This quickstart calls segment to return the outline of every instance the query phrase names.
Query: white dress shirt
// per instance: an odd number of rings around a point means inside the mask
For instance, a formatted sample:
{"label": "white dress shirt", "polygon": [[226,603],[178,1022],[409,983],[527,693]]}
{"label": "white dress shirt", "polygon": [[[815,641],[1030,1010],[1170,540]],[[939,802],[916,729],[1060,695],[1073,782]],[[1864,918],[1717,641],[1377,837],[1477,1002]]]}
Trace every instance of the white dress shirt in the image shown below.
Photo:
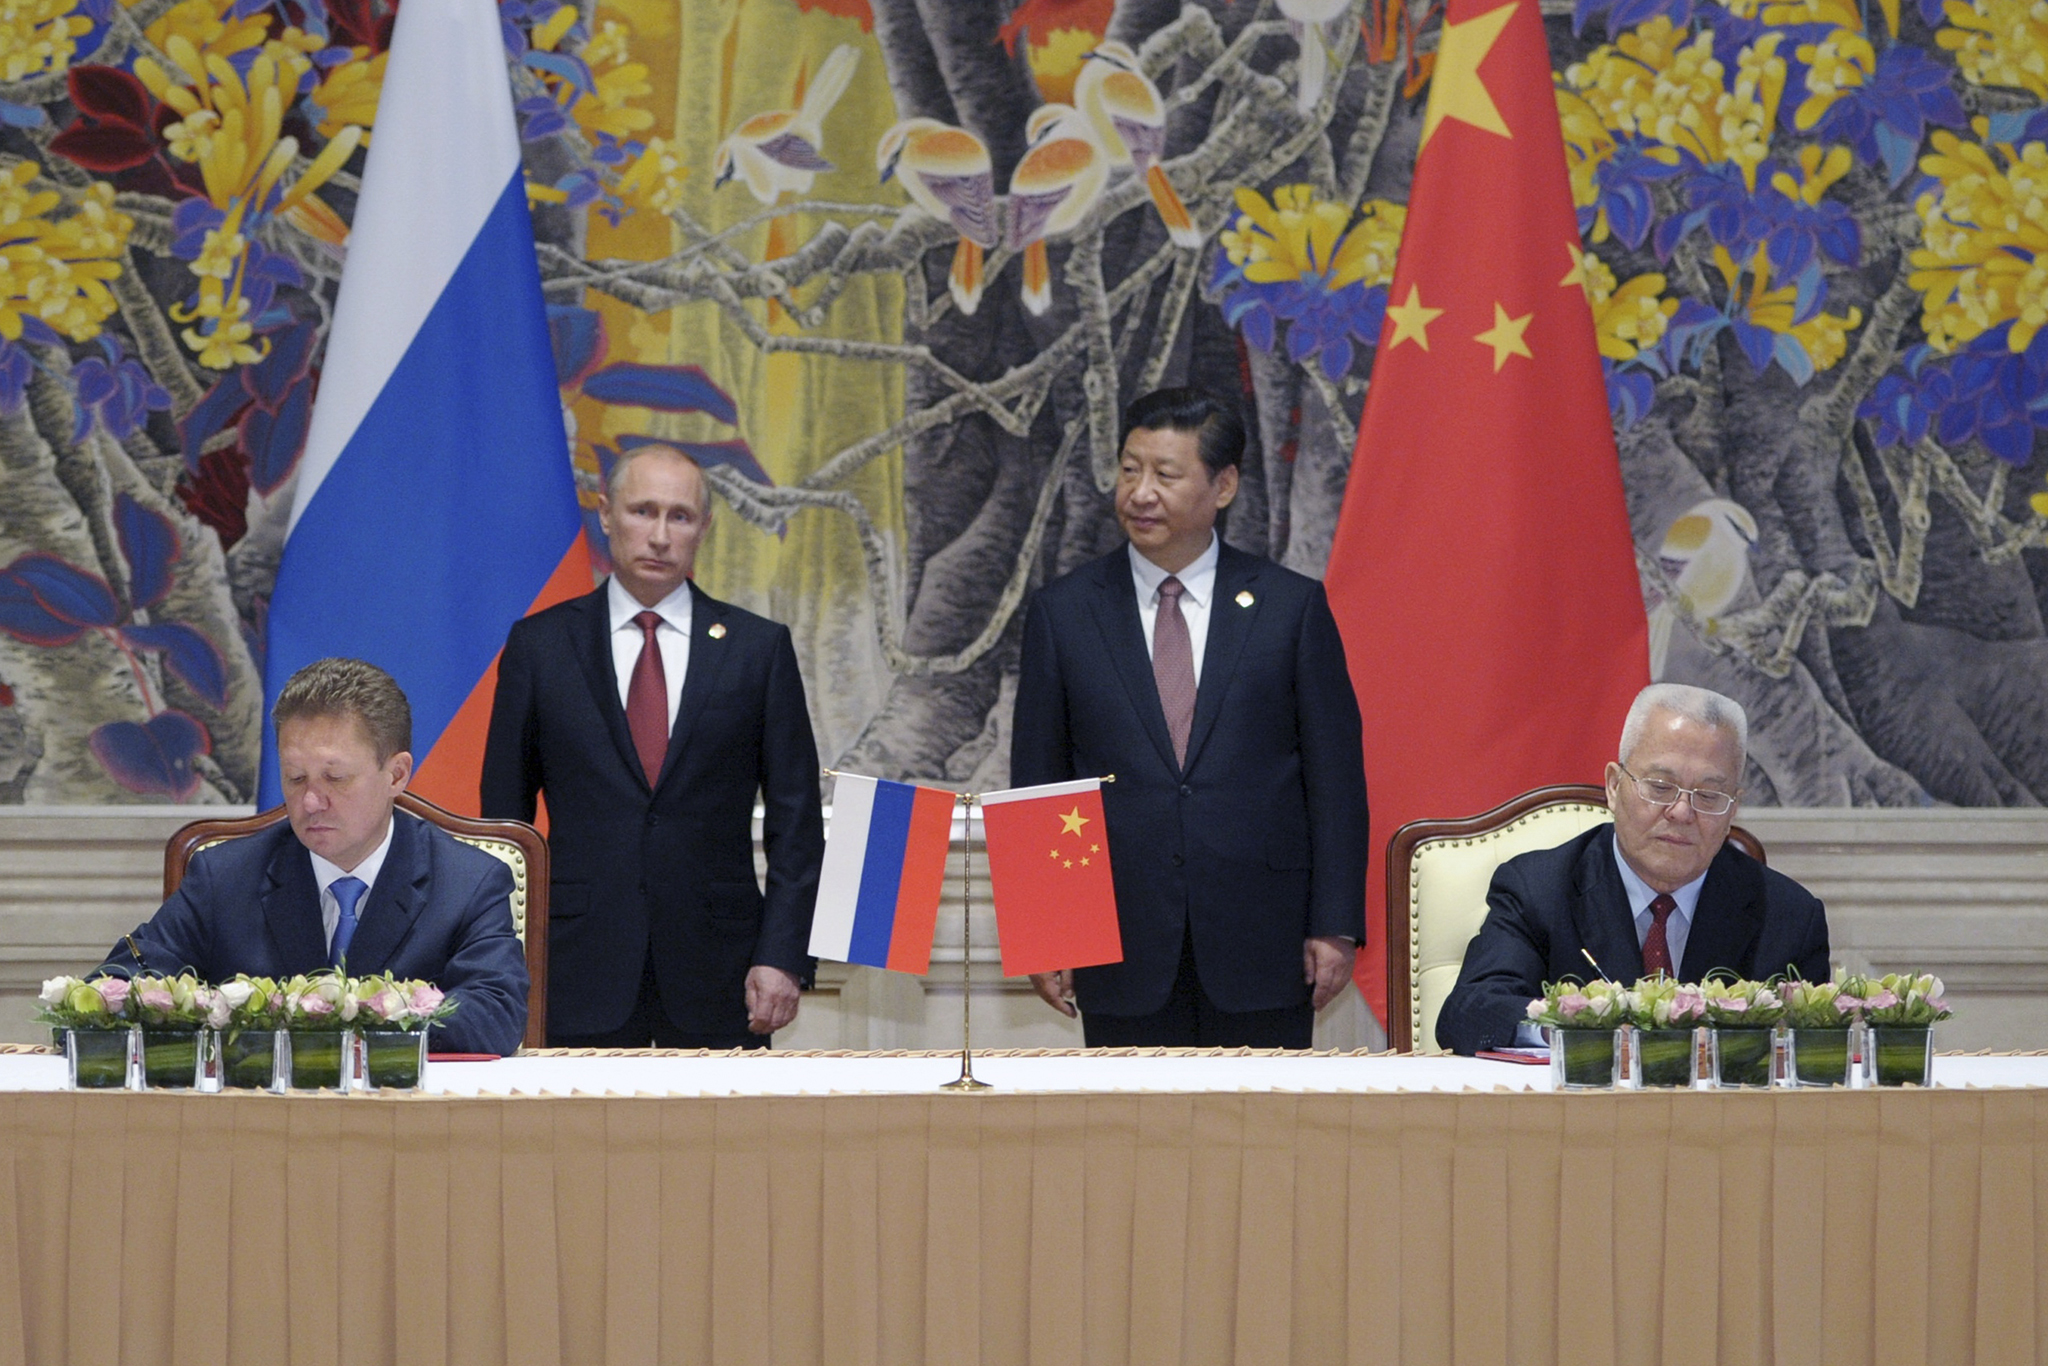
{"label": "white dress shirt", "polygon": [[331,954],[334,934],[339,921],[340,905],[331,888],[334,881],[350,875],[363,882],[366,889],[357,902],[356,911],[359,920],[367,908],[369,889],[373,888],[390,849],[397,815],[395,811],[388,819],[386,832],[381,843],[352,869],[344,869],[316,853],[309,852],[316,882],[319,889],[324,934]]}
{"label": "white dress shirt", "polygon": [[[1211,540],[1203,554],[1176,575],[1184,590],[1180,600],[1181,612],[1189,632],[1194,676],[1198,687],[1201,678],[1219,554],[1219,542],[1213,530]],[[1149,656],[1152,652],[1159,602],[1159,587],[1170,574],[1147,558],[1132,544],[1129,552],[1142,627]]]}
{"label": "white dress shirt", "polygon": [[[1706,873],[1670,893],[1677,907],[1666,919],[1666,936],[1674,978],[1682,967],[1691,923]],[[1656,922],[1649,906],[1658,894],[1634,870],[1623,855],[1617,839],[1614,845],[1614,858],[1630,903],[1631,912],[1635,922],[1639,948]]]}
{"label": "white dress shirt", "polygon": [[691,589],[687,581],[650,609],[638,602],[612,577],[608,582],[607,595],[615,672],[622,707],[627,707],[632,673],[642,652],[645,636],[633,618],[646,609],[655,611],[662,619],[654,634],[662,659],[666,689],[668,728],[672,733],[688,663],[693,611]]}

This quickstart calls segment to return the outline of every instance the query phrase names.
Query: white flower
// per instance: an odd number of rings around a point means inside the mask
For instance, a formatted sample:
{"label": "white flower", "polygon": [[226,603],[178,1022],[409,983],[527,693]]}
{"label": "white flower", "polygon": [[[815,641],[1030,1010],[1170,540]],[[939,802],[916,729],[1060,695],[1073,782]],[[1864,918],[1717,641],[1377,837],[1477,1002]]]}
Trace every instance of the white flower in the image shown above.
{"label": "white flower", "polygon": [[230,1009],[238,1009],[245,1005],[252,996],[254,989],[249,983],[237,981],[224,984],[218,989],[220,995]]}
{"label": "white flower", "polygon": [[42,1005],[54,1007],[63,1004],[75,979],[63,976],[48,979],[43,983],[39,998]]}

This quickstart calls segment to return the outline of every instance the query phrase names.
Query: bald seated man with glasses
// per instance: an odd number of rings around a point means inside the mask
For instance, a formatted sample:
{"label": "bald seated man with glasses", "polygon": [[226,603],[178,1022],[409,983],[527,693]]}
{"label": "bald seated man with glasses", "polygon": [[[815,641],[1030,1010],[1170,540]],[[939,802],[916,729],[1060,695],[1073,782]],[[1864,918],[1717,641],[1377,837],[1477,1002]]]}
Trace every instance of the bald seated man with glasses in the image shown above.
{"label": "bald seated man with glasses", "polygon": [[1789,878],[1765,867],[1725,841],[1735,817],[1746,744],[1747,719],[1739,703],[1711,691],[1679,684],[1653,684],[1637,696],[1624,723],[1617,760],[1606,767],[1606,791],[1614,819],[1554,849],[1523,854],[1500,865],[1488,890],[1488,916],[1467,950],[1459,978],[1436,1023],[1438,1045],[1462,1055],[1528,1041],[1525,1010],[1546,982],[1602,976],[1625,984],[1660,970],[1686,982],[1730,974],[1757,979],[1783,973],[1824,981],[1831,969],[1823,903]]}

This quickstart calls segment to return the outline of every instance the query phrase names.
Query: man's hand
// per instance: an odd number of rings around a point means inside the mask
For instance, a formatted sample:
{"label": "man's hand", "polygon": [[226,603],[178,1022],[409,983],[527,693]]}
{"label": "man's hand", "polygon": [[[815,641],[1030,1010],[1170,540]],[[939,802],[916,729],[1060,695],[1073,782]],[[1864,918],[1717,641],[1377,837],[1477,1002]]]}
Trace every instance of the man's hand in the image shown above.
{"label": "man's hand", "polygon": [[1043,974],[1030,974],[1030,980],[1036,993],[1048,1004],[1070,1018],[1077,1014],[1073,984],[1072,970],[1063,969]]}
{"label": "man's hand", "polygon": [[1304,940],[1304,982],[1312,987],[1312,1007],[1319,1011],[1338,995],[1351,979],[1357,944],[1344,936],[1318,936]]}
{"label": "man's hand", "polygon": [[750,969],[745,981],[745,1000],[749,1016],[748,1029],[754,1034],[770,1034],[792,1022],[798,1012],[799,996],[799,983],[792,974],[774,966],[758,965]]}

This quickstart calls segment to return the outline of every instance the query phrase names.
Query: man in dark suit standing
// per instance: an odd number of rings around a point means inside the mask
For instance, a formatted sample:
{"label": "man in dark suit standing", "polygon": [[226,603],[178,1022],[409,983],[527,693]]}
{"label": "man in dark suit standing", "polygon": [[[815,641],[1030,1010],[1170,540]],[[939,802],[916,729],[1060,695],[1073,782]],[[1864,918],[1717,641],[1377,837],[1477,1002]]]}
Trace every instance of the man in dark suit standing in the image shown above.
{"label": "man in dark suit standing", "polygon": [[437,983],[459,1007],[431,1038],[434,1050],[510,1054],[519,1046],[527,1023],[529,976],[510,912],[511,872],[503,862],[394,807],[412,772],[410,708],[393,678],[363,661],[329,658],[305,666],[286,683],[272,709],[288,822],[202,850],[194,857],[178,890],[109,956],[101,971],[175,973],[188,970],[216,984],[241,973],[278,979],[342,964],[351,975],[389,974]]}
{"label": "man in dark suit standing", "polygon": [[1623,984],[1660,971],[1687,983],[1726,973],[1755,979],[1789,971],[1814,982],[1829,975],[1829,945],[1823,905],[1789,877],[1764,867],[1725,841],[1735,817],[1746,747],[1746,717],[1738,702],[1707,690],[1678,684],[1653,684],[1638,695],[1625,721],[1618,754],[1606,769],[1607,801],[1615,819],[1553,849],[1524,854],[1499,866],[1488,892],[1488,916],[1466,952],[1459,979],[1436,1022],[1439,1045],[1464,1055],[1532,1039],[1525,1012],[1547,982],[1601,975]]}
{"label": "man in dark suit standing", "polygon": [[1124,957],[1118,964],[1033,976],[1039,995],[1071,1017],[1078,1004],[1088,1045],[1310,1047],[1314,1013],[1347,983],[1363,927],[1368,820],[1359,713],[1338,632],[1320,584],[1220,542],[1215,526],[1236,493],[1245,432],[1234,408],[1197,390],[1171,389],[1144,396],[1129,407],[1114,506],[1130,544],[1040,589],[1027,613],[1014,718],[1011,781],[1021,786],[1114,774],[1103,793]]}
{"label": "man in dark suit standing", "polygon": [[[551,825],[549,1039],[555,1047],[761,1047],[796,1015],[800,983],[813,971],[807,948],[823,846],[818,757],[793,645],[787,628],[710,597],[688,580],[710,513],[708,489],[698,464],[674,447],[648,443],[619,456],[598,504],[615,571],[604,587],[515,623],[500,662],[481,787],[484,814],[532,819],[544,791]],[[766,892],[756,879],[751,823],[757,793],[763,804]]]}

